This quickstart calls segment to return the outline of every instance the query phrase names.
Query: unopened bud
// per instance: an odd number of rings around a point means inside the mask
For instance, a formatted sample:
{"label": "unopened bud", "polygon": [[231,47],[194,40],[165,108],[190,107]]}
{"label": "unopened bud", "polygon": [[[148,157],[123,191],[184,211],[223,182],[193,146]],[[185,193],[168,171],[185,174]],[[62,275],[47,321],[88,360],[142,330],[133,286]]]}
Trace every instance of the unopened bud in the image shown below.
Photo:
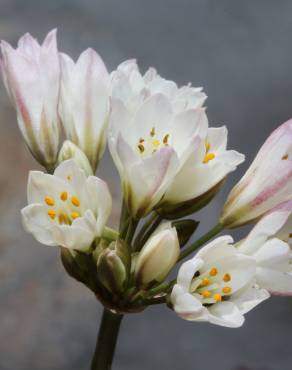
{"label": "unopened bud", "polygon": [[89,161],[88,159],[82,150],[76,145],[67,139],[63,144],[58,156],[58,162],[59,164],[64,161],[69,159],[73,159],[78,165],[78,166],[84,170],[87,176],[93,175],[93,171]]}
{"label": "unopened bud", "polygon": [[130,270],[130,255],[128,247],[125,242],[118,240],[113,242],[105,249],[101,252],[98,258],[97,263],[97,276],[100,283],[109,291],[115,294],[119,294],[125,289],[129,274]]}
{"label": "unopened bud", "polygon": [[171,228],[169,224],[169,228],[160,227],[159,231],[153,234],[142,249],[137,258],[135,266],[135,276],[138,285],[148,285],[157,282],[162,282],[169,273],[177,261],[179,256],[180,250],[177,233],[175,228]]}

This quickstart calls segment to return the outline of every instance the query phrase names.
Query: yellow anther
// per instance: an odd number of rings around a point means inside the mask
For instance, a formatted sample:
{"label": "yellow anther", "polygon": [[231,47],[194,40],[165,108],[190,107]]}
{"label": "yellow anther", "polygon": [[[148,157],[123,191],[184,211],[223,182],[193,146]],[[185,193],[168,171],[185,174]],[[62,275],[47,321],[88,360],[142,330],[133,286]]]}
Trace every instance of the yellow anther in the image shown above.
{"label": "yellow anther", "polygon": [[207,163],[215,158],[215,154],[213,153],[207,153],[204,158],[203,161],[204,165],[205,164]]}
{"label": "yellow anther", "polygon": [[289,156],[290,155],[286,154],[282,157],[282,160],[287,160]]}
{"label": "yellow anther", "polygon": [[77,212],[72,212],[71,215],[72,218],[75,219],[80,217],[80,214]]}
{"label": "yellow anther", "polygon": [[150,134],[152,137],[155,136],[155,129],[153,126],[150,131]]}
{"label": "yellow anther", "polygon": [[153,146],[156,148],[160,146],[160,141],[158,139],[154,139],[152,142]]}
{"label": "yellow anther", "polygon": [[210,280],[206,277],[204,278],[203,279],[201,283],[202,286],[205,286],[209,284],[210,282]]}
{"label": "yellow anther", "polygon": [[225,282],[229,282],[231,279],[231,275],[228,273],[226,273],[223,278],[224,283]]}
{"label": "yellow anther", "polygon": [[141,153],[143,153],[145,149],[143,144],[138,144],[138,149],[139,149]]}
{"label": "yellow anther", "polygon": [[70,222],[70,220],[69,220],[67,215],[66,214],[61,212],[60,214],[59,212],[58,218],[59,224],[69,224]]}
{"label": "yellow anther", "polygon": [[292,233],[289,233],[288,237],[289,235],[289,238],[292,238]]}
{"label": "yellow anther", "polygon": [[218,293],[216,293],[213,295],[213,299],[217,302],[220,302],[222,300],[222,296]]}
{"label": "yellow anther", "polygon": [[211,146],[209,142],[206,141],[205,144],[206,153],[209,151]]}
{"label": "yellow anther", "polygon": [[163,139],[163,143],[166,145],[168,145],[169,135],[170,134],[166,134]]}
{"label": "yellow anther", "polygon": [[204,291],[200,294],[205,298],[209,298],[211,296],[211,292],[207,290]]}
{"label": "yellow anther", "polygon": [[57,211],[52,210],[48,210],[47,215],[48,213],[48,215],[51,219],[55,219],[57,213],[55,212]]}
{"label": "yellow anther", "polygon": [[231,288],[228,286],[224,287],[223,287],[222,291],[224,294],[228,294],[231,293]]}
{"label": "yellow anther", "polygon": [[218,272],[218,271],[215,267],[211,269],[209,273],[210,276],[216,276]]}
{"label": "yellow anther", "polygon": [[143,143],[145,140],[142,138],[140,138],[139,141],[139,143]]}
{"label": "yellow anther", "polygon": [[46,196],[45,199],[45,201],[48,206],[54,206],[55,203],[54,198],[50,197],[51,196]]}
{"label": "yellow anther", "polygon": [[68,175],[67,178],[68,181],[71,181],[72,178],[71,175]]}
{"label": "yellow anther", "polygon": [[68,198],[68,193],[65,191],[64,191],[60,193],[60,198],[62,201],[66,201]]}
{"label": "yellow anther", "polygon": [[78,198],[79,197],[73,196],[71,198],[71,202],[74,206],[79,207],[80,206],[80,202]]}

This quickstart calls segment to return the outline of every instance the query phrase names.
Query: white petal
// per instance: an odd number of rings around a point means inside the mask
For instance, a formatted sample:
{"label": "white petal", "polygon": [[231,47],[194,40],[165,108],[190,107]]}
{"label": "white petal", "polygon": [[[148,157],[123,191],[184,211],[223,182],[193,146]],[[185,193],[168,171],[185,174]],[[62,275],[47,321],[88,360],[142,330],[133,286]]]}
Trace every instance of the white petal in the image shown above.
{"label": "white petal", "polygon": [[263,301],[269,298],[271,296],[270,295],[267,290],[259,288],[258,286],[251,285],[247,285],[249,286],[245,287],[239,291],[232,295],[232,301],[239,309],[242,314],[244,314],[250,311],[251,310]]}
{"label": "white petal", "polygon": [[176,284],[173,289],[171,295],[171,300],[174,309],[177,314],[182,318],[186,320],[193,321],[207,321],[208,315],[206,308],[202,306],[201,302],[197,298],[190,294],[185,292],[181,287],[181,286]]}
{"label": "white petal", "polygon": [[86,190],[88,194],[89,198],[90,204],[89,206],[94,213],[97,219],[95,234],[96,232],[96,236],[101,236],[104,227],[110,215],[112,207],[112,199],[108,187],[106,183],[100,179],[94,176],[89,176],[86,181]]}
{"label": "white petal", "polygon": [[54,225],[51,229],[52,237],[56,242],[57,244],[66,248],[78,250],[85,251],[89,249],[94,238],[94,234],[85,229],[81,227],[74,226],[73,225]]}
{"label": "white petal", "polygon": [[292,273],[283,272],[274,270],[271,268],[257,267],[257,282],[259,286],[263,288],[268,290],[271,294],[280,295],[292,295]]}
{"label": "white petal", "polygon": [[231,328],[236,328],[242,326],[244,322],[244,317],[237,307],[236,305],[231,302],[222,302],[212,305],[209,309],[210,314],[209,317],[209,321],[214,324]]}
{"label": "white petal", "polygon": [[50,228],[52,224],[47,214],[47,208],[45,205],[37,204],[31,204],[21,210],[23,224],[26,230],[27,231],[33,234],[37,241],[43,244],[51,246],[56,246],[57,244],[51,235]]}
{"label": "white petal", "polygon": [[195,273],[203,266],[204,262],[203,260],[197,257],[192,258],[194,259],[189,260],[182,264],[179,270],[177,278],[177,283],[186,293],[189,289],[190,285]]}

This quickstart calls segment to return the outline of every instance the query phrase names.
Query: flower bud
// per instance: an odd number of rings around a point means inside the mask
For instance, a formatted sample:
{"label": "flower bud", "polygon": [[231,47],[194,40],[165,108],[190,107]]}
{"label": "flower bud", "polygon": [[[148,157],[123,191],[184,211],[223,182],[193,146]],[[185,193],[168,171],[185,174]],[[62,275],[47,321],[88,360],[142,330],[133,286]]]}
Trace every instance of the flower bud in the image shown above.
{"label": "flower bud", "polygon": [[88,176],[93,175],[93,172],[90,164],[88,159],[81,149],[69,140],[66,140],[63,144],[59,153],[58,158],[58,164],[62,163],[64,161],[69,159],[73,159],[78,165],[81,169],[83,169],[86,175]]}
{"label": "flower bud", "polygon": [[180,251],[179,243],[176,229],[172,227],[167,222],[168,226],[167,228],[161,227],[148,240],[138,255],[135,266],[135,276],[138,285],[148,285],[152,283],[163,281],[169,273],[177,261]]}
{"label": "flower bud", "polygon": [[31,152],[40,164],[49,170],[54,167],[57,158],[59,139],[59,118],[57,108],[58,104],[60,73],[59,59],[56,40],[56,31],[52,30],[46,37],[42,45],[29,34],[25,34],[19,41],[16,49],[12,48],[7,42],[1,40],[1,50],[0,67],[3,81],[9,96],[16,110],[18,124],[22,134]]}
{"label": "flower bud", "polygon": [[292,121],[291,119],[276,129],[264,143],[253,162],[245,174],[239,182],[231,191],[224,206],[221,214],[220,223],[228,228],[233,228],[255,220],[278,205],[291,199],[292,194]]}
{"label": "flower bud", "polygon": [[97,264],[97,276],[100,283],[109,291],[114,294],[119,294],[125,289],[129,274],[130,268],[130,255],[128,247],[125,242],[118,240],[111,243],[109,247],[103,250],[98,257]]}

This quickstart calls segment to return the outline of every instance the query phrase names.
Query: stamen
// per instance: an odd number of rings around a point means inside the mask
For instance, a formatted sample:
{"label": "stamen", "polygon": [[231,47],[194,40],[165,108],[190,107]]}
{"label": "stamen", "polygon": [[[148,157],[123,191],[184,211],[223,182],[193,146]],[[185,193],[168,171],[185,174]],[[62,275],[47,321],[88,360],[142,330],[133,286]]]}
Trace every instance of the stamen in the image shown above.
{"label": "stamen", "polygon": [[71,215],[72,218],[75,219],[80,217],[80,214],[77,212],[72,212]]}
{"label": "stamen", "polygon": [[150,136],[154,137],[155,135],[155,129],[153,126],[150,131]]}
{"label": "stamen", "polygon": [[54,198],[50,197],[51,196],[46,196],[45,199],[46,204],[49,206],[54,206],[55,204]]}
{"label": "stamen", "polygon": [[205,286],[209,284],[210,282],[210,280],[206,277],[204,278],[203,279],[201,283],[201,286]]}
{"label": "stamen", "polygon": [[138,147],[141,153],[143,153],[145,149],[144,146],[145,145],[139,144]]}
{"label": "stamen", "polygon": [[66,201],[68,197],[68,193],[65,191],[64,191],[60,193],[60,198],[62,201]]}
{"label": "stamen", "polygon": [[286,154],[282,157],[282,160],[287,160],[289,156],[290,155]]}
{"label": "stamen", "polygon": [[217,293],[213,295],[214,300],[217,302],[221,301],[222,300],[222,296],[218,293]]}
{"label": "stamen", "polygon": [[231,279],[231,275],[228,273],[226,273],[223,278],[224,283],[225,282],[229,282]]}
{"label": "stamen", "polygon": [[143,143],[145,140],[142,138],[140,138],[139,141],[139,143]]}
{"label": "stamen", "polygon": [[66,214],[61,212],[60,214],[59,212],[58,218],[59,224],[70,224],[70,221],[67,215]]}
{"label": "stamen", "polygon": [[72,178],[71,175],[68,175],[67,178],[68,181],[71,181]]}
{"label": "stamen", "polygon": [[170,134],[166,134],[163,139],[163,141],[164,145],[168,145],[169,135]]}
{"label": "stamen", "polygon": [[231,293],[231,288],[228,286],[224,287],[223,287],[222,291],[224,294],[228,294]]}
{"label": "stamen", "polygon": [[216,276],[218,272],[218,271],[215,267],[211,269],[209,273],[210,276]]}
{"label": "stamen", "polygon": [[215,158],[215,154],[213,153],[207,153],[204,158],[203,161],[204,165],[205,164],[207,163]]}
{"label": "stamen", "polygon": [[71,202],[74,206],[79,207],[80,206],[80,202],[77,196],[72,196],[71,198]]}
{"label": "stamen", "polygon": [[289,233],[288,237],[291,238],[292,238],[292,233]]}
{"label": "stamen", "polygon": [[200,294],[205,298],[209,298],[211,296],[211,292],[207,290],[204,291]]}
{"label": "stamen", "polygon": [[205,144],[206,153],[209,151],[211,146],[209,142],[206,141]]}
{"label": "stamen", "polygon": [[48,210],[47,215],[48,213],[48,215],[53,221],[55,218],[57,213],[55,212],[57,211],[52,210]]}

